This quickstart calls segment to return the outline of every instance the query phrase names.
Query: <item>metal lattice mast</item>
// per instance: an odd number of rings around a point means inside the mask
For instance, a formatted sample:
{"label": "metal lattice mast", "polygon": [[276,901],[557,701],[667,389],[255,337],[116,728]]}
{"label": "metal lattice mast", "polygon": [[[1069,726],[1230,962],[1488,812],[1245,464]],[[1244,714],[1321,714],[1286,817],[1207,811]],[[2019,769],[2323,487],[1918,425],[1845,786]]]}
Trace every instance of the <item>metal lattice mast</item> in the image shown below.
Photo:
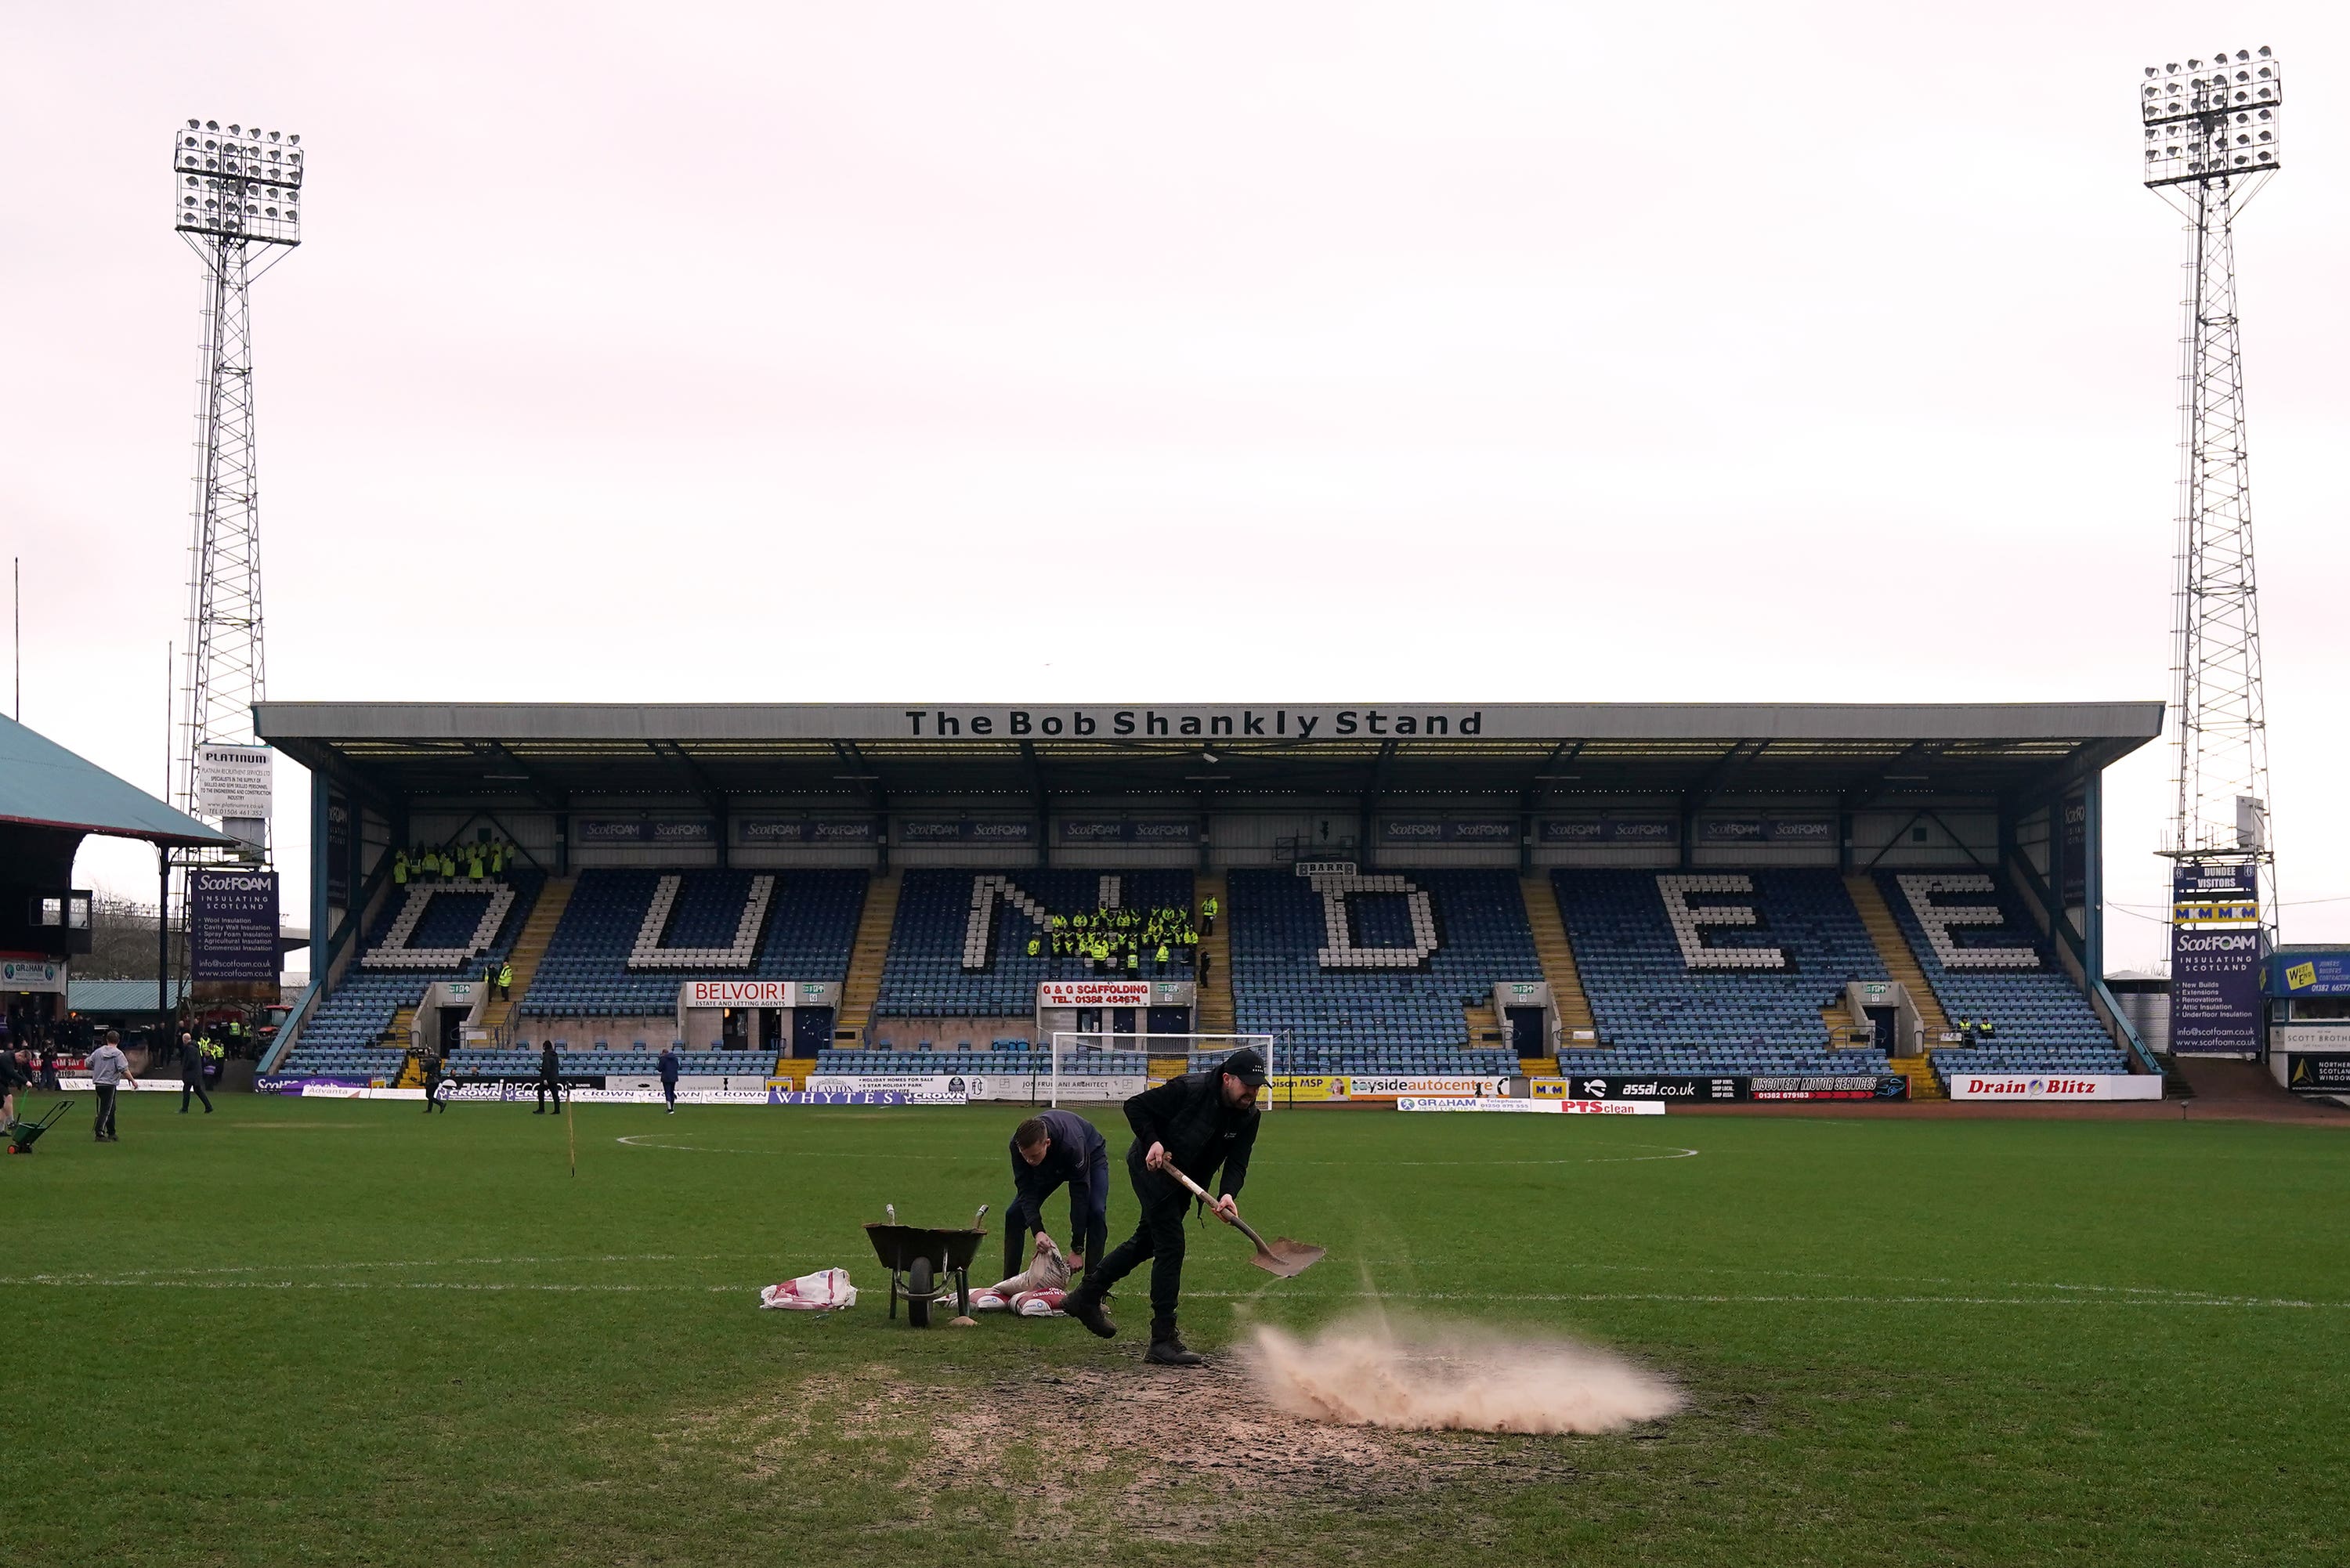
{"label": "metal lattice mast", "polygon": [[251,707],[266,693],[261,549],[249,298],[250,284],[299,241],[299,208],[304,161],[299,136],[191,119],[174,136],[174,225],[204,265],[203,345],[197,402],[186,682],[174,784],[182,809],[196,808],[195,755],[203,742],[252,741]]}
{"label": "metal lattice mast", "polygon": [[2185,216],[2189,246],[2182,353],[2180,514],[2174,581],[2174,818],[2165,853],[2184,861],[2257,866],[2263,919],[2274,921],[2274,860],[2268,826],[2269,777],[2232,227],[2235,215],[2281,167],[2281,67],[2266,47],[2148,69],[2142,92],[2144,182]]}

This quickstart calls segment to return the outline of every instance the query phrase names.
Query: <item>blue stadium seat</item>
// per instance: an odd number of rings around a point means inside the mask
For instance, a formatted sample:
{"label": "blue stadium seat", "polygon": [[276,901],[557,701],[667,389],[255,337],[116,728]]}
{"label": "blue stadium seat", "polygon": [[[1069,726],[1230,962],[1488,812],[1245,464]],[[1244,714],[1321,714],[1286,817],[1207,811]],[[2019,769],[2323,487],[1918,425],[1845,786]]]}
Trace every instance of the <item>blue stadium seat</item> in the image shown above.
{"label": "blue stadium seat", "polygon": [[[1517,1056],[1509,1049],[1471,1048],[1463,1008],[1491,1002],[1496,983],[1538,980],[1542,972],[1515,874],[1492,870],[1417,869],[1395,874],[1426,895],[1435,925],[1430,934],[1415,929],[1409,895],[1399,890],[1348,894],[1351,943],[1360,949],[1408,950],[1432,933],[1435,950],[1413,967],[1323,965],[1319,956],[1329,941],[1324,900],[1312,883],[1284,869],[1232,871],[1227,901],[1237,1031],[1274,1035],[1274,1066],[1279,1073],[1402,1075],[1500,1075],[1516,1071]],[[1222,1052],[1194,1057],[1194,1071],[1221,1059]]]}
{"label": "blue stadium seat", "polygon": [[838,982],[845,978],[866,890],[866,872],[833,869],[758,873],[743,870],[584,870],[528,990],[516,1002],[516,1015],[530,1018],[655,1016],[674,1012],[682,969],[630,970],[628,960],[662,876],[678,874],[683,878],[662,940],[671,948],[722,947],[733,940],[754,875],[773,875],[776,880],[750,966],[742,970],[695,969],[692,975]]}
{"label": "blue stadium seat", "polygon": [[[1848,981],[1887,978],[1875,947],[1836,872],[1778,867],[1730,873],[1751,879],[1752,892],[1691,892],[1689,903],[1744,906],[1756,911],[1757,925],[1705,925],[1697,938],[1707,949],[1757,953],[1754,967],[1693,969],[1672,923],[1658,877],[1655,870],[1555,870],[1552,879],[1603,1050],[1562,1053],[1561,1072],[1758,1075],[1868,1073],[1887,1070],[1883,1053],[1830,1049],[1821,1010],[1841,1003]],[[1777,950],[1779,966],[1762,967],[1761,950]]]}
{"label": "blue stadium seat", "polygon": [[1955,1026],[1962,1020],[1989,1021],[1995,1034],[1971,1047],[1932,1051],[1933,1066],[1946,1079],[1950,1072],[2098,1074],[2129,1071],[2125,1055],[2004,885],[1993,877],[1989,891],[1923,895],[1934,903],[1998,908],[2002,923],[1947,927],[1946,936],[1960,950],[1990,949],[2030,954],[2031,961],[1985,969],[1954,969],[1939,957],[1898,873],[1876,874],[1882,893],[1946,1015]]}

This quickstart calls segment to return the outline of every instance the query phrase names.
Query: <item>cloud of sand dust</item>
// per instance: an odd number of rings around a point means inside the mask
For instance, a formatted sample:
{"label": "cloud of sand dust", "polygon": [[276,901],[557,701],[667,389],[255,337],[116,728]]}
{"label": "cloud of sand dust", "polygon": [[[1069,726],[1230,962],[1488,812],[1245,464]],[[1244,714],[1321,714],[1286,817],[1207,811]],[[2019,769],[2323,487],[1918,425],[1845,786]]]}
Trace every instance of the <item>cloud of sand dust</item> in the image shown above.
{"label": "cloud of sand dust", "polygon": [[1659,1376],[1614,1355],[1563,1338],[1504,1334],[1481,1327],[1430,1320],[1398,1322],[1377,1313],[1336,1323],[1305,1339],[1260,1324],[1248,1357],[1251,1371],[1270,1400],[1288,1413],[1320,1421],[1408,1429],[1457,1429],[1541,1434],[1611,1432],[1671,1414],[1684,1403],[1680,1393]]}

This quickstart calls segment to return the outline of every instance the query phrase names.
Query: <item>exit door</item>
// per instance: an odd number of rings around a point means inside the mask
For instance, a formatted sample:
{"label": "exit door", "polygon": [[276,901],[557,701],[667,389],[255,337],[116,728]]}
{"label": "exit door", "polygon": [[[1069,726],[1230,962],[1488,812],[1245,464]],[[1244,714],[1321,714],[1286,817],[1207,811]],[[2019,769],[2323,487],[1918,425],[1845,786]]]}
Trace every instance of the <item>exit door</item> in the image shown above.
{"label": "exit door", "polygon": [[830,1044],[835,1020],[834,1010],[828,1007],[802,1006],[793,1009],[793,1032],[789,1054],[795,1059],[813,1059]]}
{"label": "exit door", "polygon": [[750,1022],[755,1010],[738,1008],[722,1009],[722,1048],[732,1051],[749,1049],[751,1043],[748,1037]]}
{"label": "exit door", "polygon": [[1888,1055],[1894,1054],[1897,1010],[1890,1006],[1870,1006],[1864,1010],[1872,1030],[1874,1047]]}
{"label": "exit door", "polygon": [[1539,1007],[1513,1006],[1506,1009],[1506,1023],[1514,1054],[1522,1058],[1545,1054],[1544,1010]]}

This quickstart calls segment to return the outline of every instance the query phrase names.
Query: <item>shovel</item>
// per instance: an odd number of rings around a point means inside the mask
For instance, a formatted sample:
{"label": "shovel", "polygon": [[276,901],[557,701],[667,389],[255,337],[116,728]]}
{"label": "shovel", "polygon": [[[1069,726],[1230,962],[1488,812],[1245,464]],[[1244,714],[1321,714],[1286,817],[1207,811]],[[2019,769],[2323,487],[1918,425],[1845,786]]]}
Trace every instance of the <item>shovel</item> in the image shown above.
{"label": "shovel", "polygon": [[[1299,1242],[1285,1237],[1278,1237],[1269,1243],[1244,1220],[1234,1219],[1231,1221],[1254,1244],[1255,1251],[1251,1261],[1254,1265],[1279,1277],[1295,1277],[1326,1256],[1326,1247]],[[1170,1161],[1161,1168],[1201,1200],[1213,1207],[1216,1201]]]}

